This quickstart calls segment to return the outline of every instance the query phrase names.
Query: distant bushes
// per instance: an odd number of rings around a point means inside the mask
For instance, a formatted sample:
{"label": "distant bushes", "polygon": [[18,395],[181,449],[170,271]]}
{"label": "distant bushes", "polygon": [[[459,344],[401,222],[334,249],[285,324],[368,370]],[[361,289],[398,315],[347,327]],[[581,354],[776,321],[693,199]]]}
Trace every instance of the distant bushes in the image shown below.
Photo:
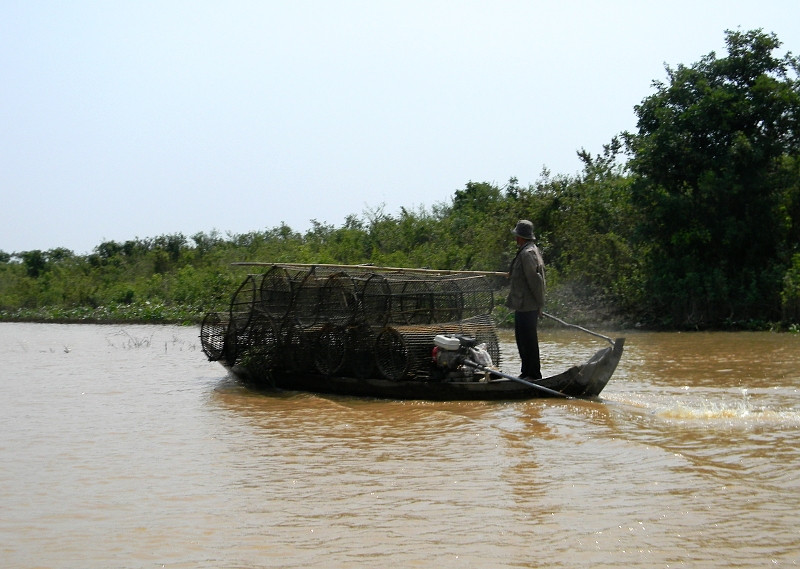
{"label": "distant bushes", "polygon": [[601,158],[582,154],[587,169],[582,176],[552,178],[546,172],[538,183],[523,188],[513,177],[505,186],[470,182],[447,203],[389,214],[380,208],[349,217],[338,227],[313,221],[310,229],[302,234],[283,224],[271,229],[240,234],[199,233],[188,238],[181,234],[119,242],[101,242],[89,255],[77,255],[65,249],[2,254],[0,264],[0,319],[181,321],[196,320],[207,311],[223,308],[248,269],[230,266],[233,261],[251,261],[350,264],[369,263],[380,265],[474,270],[507,271],[516,249],[510,230],[520,218],[533,219],[550,268],[550,283],[556,287],[560,281],[578,281],[622,307],[626,306],[635,257],[630,238],[634,214],[626,205],[627,182],[614,162],[615,149],[609,148]]}
{"label": "distant bushes", "polygon": [[[233,292],[248,272],[259,272],[259,268],[230,266],[239,261],[359,264],[493,271],[506,272],[517,248],[509,231],[521,217],[533,220],[548,268],[548,311],[583,322],[604,322],[651,327],[684,328],[683,322],[663,319],[657,299],[648,296],[648,244],[636,233],[645,220],[631,200],[632,179],[618,162],[620,144],[613,140],[598,157],[582,151],[583,171],[575,176],[552,176],[546,171],[538,182],[523,188],[513,177],[505,186],[471,182],[455,192],[450,202],[389,215],[381,208],[350,217],[339,227],[316,222],[303,234],[283,224],[271,229],[240,234],[198,233],[188,238],[179,234],[121,242],[101,242],[89,255],[77,255],[65,249],[0,254],[0,316],[1,320],[184,322],[198,322],[207,311],[225,309]],[[782,296],[766,314],[782,311],[787,323],[800,321],[800,254],[795,254],[792,264],[774,277],[783,284]],[[743,327],[741,321],[704,322],[702,326]],[[495,312],[499,322],[510,324],[510,315],[501,307]],[[743,326],[754,327],[752,319]]]}

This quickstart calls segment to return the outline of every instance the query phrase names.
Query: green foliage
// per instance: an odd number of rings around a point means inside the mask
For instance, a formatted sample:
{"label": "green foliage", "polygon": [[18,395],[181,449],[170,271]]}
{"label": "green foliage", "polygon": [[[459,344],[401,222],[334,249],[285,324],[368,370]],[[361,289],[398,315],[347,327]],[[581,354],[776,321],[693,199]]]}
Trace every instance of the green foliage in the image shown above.
{"label": "green foliage", "polygon": [[37,278],[47,269],[47,261],[43,252],[39,250],[33,250],[20,253],[21,260],[25,266],[27,275],[33,278]]}
{"label": "green foliage", "polygon": [[584,170],[575,180],[555,180],[549,190],[554,197],[555,207],[548,217],[554,229],[550,238],[556,268],[560,270],[561,279],[582,284],[627,310],[635,310],[642,300],[642,269],[638,261],[642,247],[633,243],[632,230],[641,220],[639,212],[631,205],[631,179],[625,176],[623,166],[617,163],[622,144],[615,137],[610,144],[604,146],[603,153],[594,157],[583,149],[578,154],[584,164]]}
{"label": "green foliage", "polygon": [[783,278],[783,288],[781,294],[783,317],[784,321],[796,324],[800,324],[800,253],[793,255],[792,263]]}
{"label": "green foliage", "polygon": [[[222,237],[216,232],[194,234],[190,240],[179,234],[122,242],[104,241],[88,255],[77,256],[65,250],[15,255],[20,261],[0,265],[0,318],[75,320],[198,320],[207,310],[224,309],[248,268],[230,267],[233,261],[293,262],[347,264],[370,263],[374,265],[506,271],[517,247],[510,232],[519,218],[529,218],[537,225],[546,260],[552,264],[551,277],[563,273],[617,295],[613,276],[627,272],[621,260],[630,256],[623,231],[631,222],[605,219],[625,208],[619,202],[628,186],[618,167],[612,166],[616,148],[595,159],[584,153],[586,173],[578,178],[543,179],[535,185],[521,188],[513,177],[506,186],[470,182],[448,202],[414,210],[402,208],[396,216],[385,213],[382,207],[366,212],[362,217],[348,216],[341,228],[311,220],[311,228],[302,235],[284,224],[268,230]],[[589,256],[583,239],[596,240],[602,247],[582,269]],[[549,253],[551,241],[558,254]],[[586,226],[568,228],[565,224]]]}
{"label": "green foliage", "polygon": [[648,248],[647,289],[652,314],[679,324],[762,317],[777,318],[780,279],[787,262],[787,238],[796,231],[797,185],[790,172],[800,152],[800,83],[797,78],[798,59],[788,54],[779,58],[771,55],[781,44],[774,35],[760,31],[726,32],[727,57],[717,58],[713,52],[690,67],[667,68],[669,83],[655,83],[656,93],[634,108],[638,117],[638,133],[625,135],[631,158],[629,166],[634,175],[631,198],[640,211],[639,238]]}

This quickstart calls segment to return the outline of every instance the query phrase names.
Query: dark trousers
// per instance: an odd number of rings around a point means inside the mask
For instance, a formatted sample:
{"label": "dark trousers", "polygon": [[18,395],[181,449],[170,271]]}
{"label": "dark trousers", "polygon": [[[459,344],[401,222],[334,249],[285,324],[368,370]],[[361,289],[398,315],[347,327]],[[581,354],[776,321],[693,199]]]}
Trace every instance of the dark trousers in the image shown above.
{"label": "dark trousers", "polygon": [[520,377],[527,377],[535,379],[542,379],[541,370],[537,328],[538,320],[538,311],[530,311],[528,312],[515,312],[515,333],[516,341],[521,361],[521,372]]}

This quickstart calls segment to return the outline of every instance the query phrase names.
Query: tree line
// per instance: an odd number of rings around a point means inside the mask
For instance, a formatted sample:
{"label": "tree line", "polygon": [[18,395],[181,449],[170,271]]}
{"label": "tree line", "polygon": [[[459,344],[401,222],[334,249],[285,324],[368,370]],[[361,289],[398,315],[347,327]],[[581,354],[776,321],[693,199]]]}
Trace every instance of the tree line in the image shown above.
{"label": "tree line", "polygon": [[617,135],[596,155],[580,150],[582,170],[574,175],[553,175],[545,169],[537,182],[522,187],[514,177],[503,185],[471,181],[445,202],[389,214],[381,207],[348,217],[340,227],[314,221],[303,234],[285,225],[242,234],[199,233],[189,237],[179,234],[99,244],[89,255],[77,255],[64,248],[0,254],[0,319],[195,321],[206,311],[223,308],[248,269],[231,267],[236,261],[360,264],[498,271],[506,271],[516,249],[509,232],[519,218],[533,221],[548,269],[549,310],[556,313],[604,307],[598,314],[626,324],[657,328],[757,328],[780,322],[791,326],[800,320],[800,58],[775,54],[782,45],[774,33],[726,31],[727,55],[719,58],[712,52],[690,66],[667,67],[667,81],[653,83],[655,92],[634,108],[638,130]]}

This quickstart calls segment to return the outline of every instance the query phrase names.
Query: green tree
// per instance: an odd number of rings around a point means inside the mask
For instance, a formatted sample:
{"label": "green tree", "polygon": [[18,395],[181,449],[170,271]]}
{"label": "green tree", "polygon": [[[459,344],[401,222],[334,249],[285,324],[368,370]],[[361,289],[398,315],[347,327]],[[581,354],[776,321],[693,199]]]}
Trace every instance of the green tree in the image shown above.
{"label": "green tree", "polygon": [[772,53],[782,45],[775,35],[756,31],[726,31],[727,56],[719,58],[712,52],[690,67],[667,68],[668,83],[654,82],[656,92],[634,108],[638,119],[638,133],[625,135],[634,180],[631,197],[647,220],[639,227],[639,236],[650,245],[648,289],[653,314],[674,324],[718,323],[725,320],[778,318],[780,314],[780,286],[791,256],[790,234],[800,221],[791,215],[795,183],[785,170],[800,153],[800,83],[797,78],[800,61],[789,53],[779,58]]}
{"label": "green tree", "polygon": [[26,268],[26,272],[29,277],[38,278],[47,268],[47,255],[40,250],[33,250],[31,251],[24,251],[18,255],[21,259]]}
{"label": "green tree", "polygon": [[781,294],[784,320],[796,324],[800,323],[800,252],[792,258],[792,264],[784,277],[784,283],[783,290]]}
{"label": "green tree", "polygon": [[554,195],[553,210],[548,217],[551,226],[550,247],[555,268],[564,282],[570,282],[613,303],[618,307],[635,311],[641,299],[640,269],[637,259],[639,252],[632,244],[632,229],[639,221],[638,212],[632,207],[630,198],[631,180],[624,173],[624,166],[617,160],[623,146],[616,136],[603,150],[601,154],[594,156],[583,149],[577,153],[585,167],[577,177],[552,180],[549,191]]}

